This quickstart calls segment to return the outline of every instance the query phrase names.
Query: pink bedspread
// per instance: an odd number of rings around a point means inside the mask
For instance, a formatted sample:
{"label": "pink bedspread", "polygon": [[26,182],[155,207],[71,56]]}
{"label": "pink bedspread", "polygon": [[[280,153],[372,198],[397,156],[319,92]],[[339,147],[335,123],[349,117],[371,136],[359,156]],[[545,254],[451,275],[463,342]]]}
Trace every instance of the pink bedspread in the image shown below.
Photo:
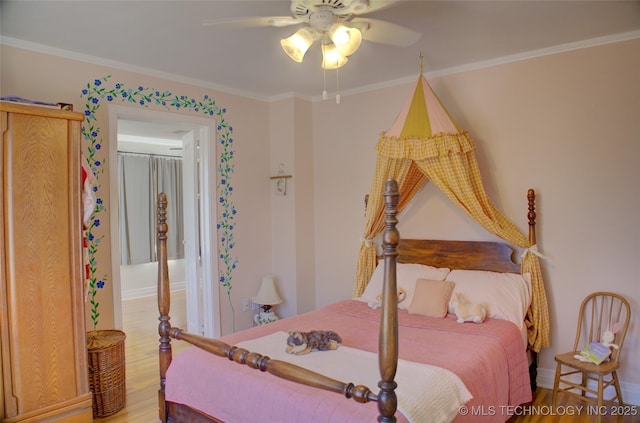
{"label": "pink bedspread", "polygon": [[[166,400],[191,406],[228,423],[239,423],[252,421],[275,422],[375,422],[378,414],[376,403],[360,404],[336,394],[296,384],[210,354],[196,348],[190,348],[176,355],[167,373],[166,386]],[[434,365],[451,370],[459,376],[474,397],[466,405],[469,412],[465,415],[459,414],[454,421],[502,422],[508,419],[510,407],[530,401],[531,397],[527,360],[520,332],[514,324],[503,320],[487,319],[483,324],[457,323],[454,315],[441,319],[410,315],[404,310],[399,310],[399,355],[401,359]],[[372,352],[377,352],[378,333],[380,310],[370,310],[365,302],[346,300],[315,311],[226,336],[221,339],[231,345],[278,331],[299,330],[334,330],[342,336],[344,345]],[[406,422],[404,416],[398,415],[398,422]],[[370,386],[371,391],[377,392],[377,386]]]}

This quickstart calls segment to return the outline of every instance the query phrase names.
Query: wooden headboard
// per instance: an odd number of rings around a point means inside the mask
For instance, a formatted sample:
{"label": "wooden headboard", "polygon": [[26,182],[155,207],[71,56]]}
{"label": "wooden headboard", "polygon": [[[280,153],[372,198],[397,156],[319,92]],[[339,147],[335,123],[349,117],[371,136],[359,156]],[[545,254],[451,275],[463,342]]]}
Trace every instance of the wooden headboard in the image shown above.
{"label": "wooden headboard", "polygon": [[498,272],[520,273],[521,267],[512,258],[514,251],[509,245],[497,242],[470,241],[427,240],[411,239],[401,239],[398,246],[398,263],[418,263],[438,267],[444,267],[452,269],[483,270]]}
{"label": "wooden headboard", "polygon": [[[439,240],[401,239],[397,248],[398,255],[397,262],[402,263],[416,263],[452,269],[475,270],[482,270],[498,272],[521,273],[521,265],[513,260],[514,249],[506,243],[486,241],[461,241]],[[527,191],[528,209],[527,217],[529,229],[528,238],[531,245],[536,245],[536,227],[535,192],[532,188]],[[365,211],[368,203],[368,195],[365,195]]]}

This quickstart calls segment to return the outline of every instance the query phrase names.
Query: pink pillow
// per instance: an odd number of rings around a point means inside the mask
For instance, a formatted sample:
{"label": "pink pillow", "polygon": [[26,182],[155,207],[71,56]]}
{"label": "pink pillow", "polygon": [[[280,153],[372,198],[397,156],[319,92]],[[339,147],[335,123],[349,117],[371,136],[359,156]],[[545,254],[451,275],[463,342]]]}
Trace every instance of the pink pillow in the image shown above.
{"label": "pink pillow", "polygon": [[455,285],[454,282],[425,279],[416,279],[415,289],[412,302],[408,310],[409,314],[416,314],[431,317],[442,318],[447,315],[448,305],[449,301]]}

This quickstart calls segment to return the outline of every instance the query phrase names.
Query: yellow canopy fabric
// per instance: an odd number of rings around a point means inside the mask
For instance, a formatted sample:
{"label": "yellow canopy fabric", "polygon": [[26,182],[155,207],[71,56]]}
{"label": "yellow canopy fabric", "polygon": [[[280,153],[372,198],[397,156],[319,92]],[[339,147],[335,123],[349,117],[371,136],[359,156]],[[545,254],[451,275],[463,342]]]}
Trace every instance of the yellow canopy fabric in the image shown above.
{"label": "yellow canopy fabric", "polygon": [[475,147],[467,132],[458,128],[435,95],[425,78],[421,75],[411,98],[405,105],[392,127],[381,135],[376,147],[377,155],[375,175],[370,190],[365,219],[365,229],[359,255],[356,278],[353,296],[357,297],[362,294],[376,266],[376,251],[373,240],[384,228],[384,210],[383,191],[385,180],[394,179],[398,182],[400,193],[398,208],[400,213],[425,183],[430,180],[452,201],[459,206],[472,218],[490,232],[513,244],[526,249],[526,253],[522,261],[522,273],[530,273],[533,291],[532,302],[526,318],[529,345],[536,352],[549,346],[549,322],[548,307],[538,257],[531,249],[532,245],[513,223],[496,208],[485,193],[478,165],[473,151]]}

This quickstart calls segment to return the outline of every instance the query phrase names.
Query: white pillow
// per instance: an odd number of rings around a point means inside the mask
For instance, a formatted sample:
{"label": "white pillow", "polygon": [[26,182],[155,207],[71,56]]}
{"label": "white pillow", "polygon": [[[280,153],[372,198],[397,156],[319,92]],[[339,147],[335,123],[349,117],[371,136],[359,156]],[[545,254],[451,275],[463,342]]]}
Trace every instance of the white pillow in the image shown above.
{"label": "white pillow", "polygon": [[[426,279],[443,281],[451,269],[445,268],[438,268],[426,265],[411,263],[396,263],[396,271],[397,289],[403,289],[406,295],[404,300],[397,305],[401,309],[408,309],[413,300],[415,286],[417,279]],[[377,297],[382,294],[382,290],[384,277],[384,263],[382,260],[376,268],[362,296],[357,299],[372,304],[378,303]]]}
{"label": "white pillow", "polygon": [[[453,281],[455,285],[451,298],[454,298],[457,292],[462,292],[470,302],[483,304],[487,309],[487,317],[511,321],[521,330],[523,326],[525,317],[531,301],[531,287],[530,274],[503,273],[486,271],[466,270],[452,270],[446,277],[446,281]],[[450,302],[448,313],[455,313]]]}

